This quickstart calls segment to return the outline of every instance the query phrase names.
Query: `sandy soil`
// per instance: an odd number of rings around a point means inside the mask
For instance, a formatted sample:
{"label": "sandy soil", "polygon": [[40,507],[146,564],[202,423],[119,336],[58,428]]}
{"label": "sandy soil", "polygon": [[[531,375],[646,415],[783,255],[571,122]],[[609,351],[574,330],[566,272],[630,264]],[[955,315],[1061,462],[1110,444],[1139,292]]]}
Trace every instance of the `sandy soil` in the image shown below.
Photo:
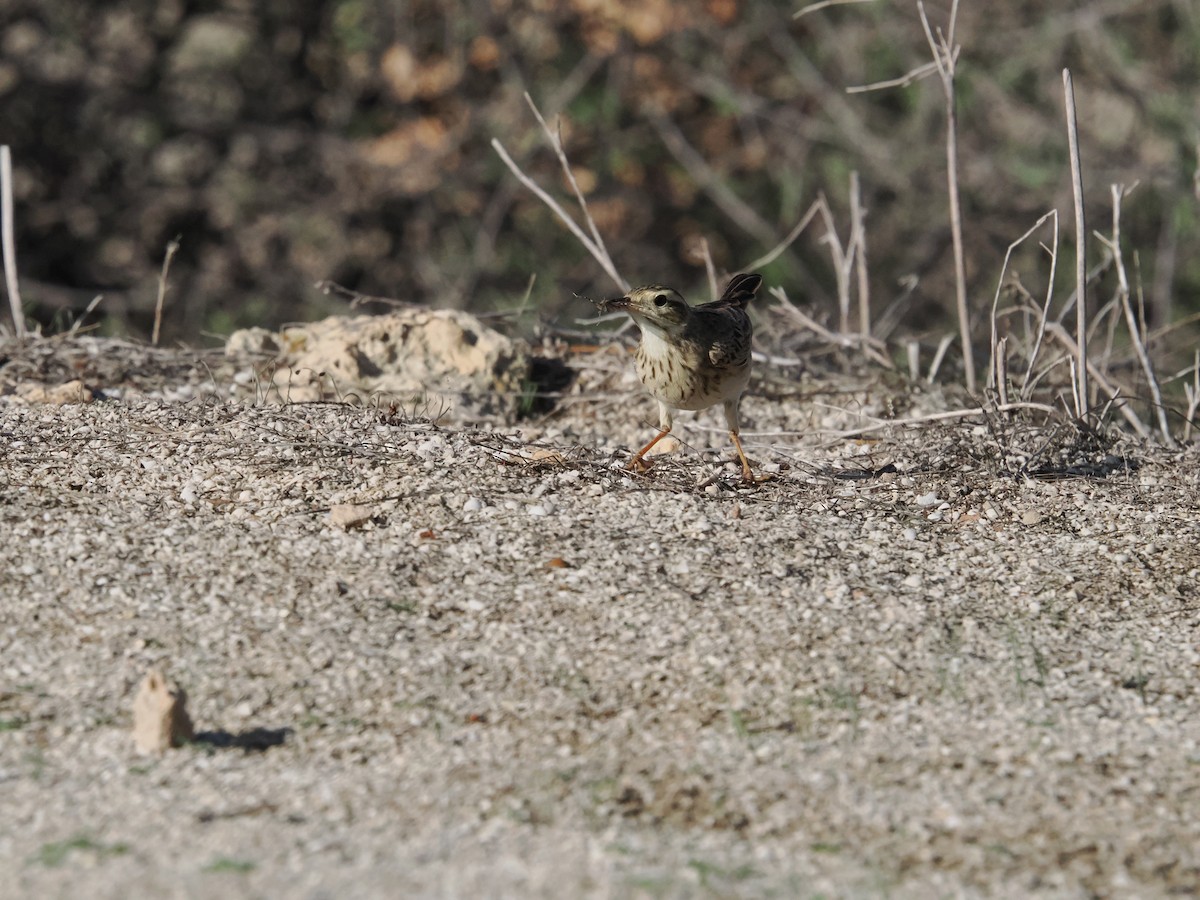
{"label": "sandy soil", "polygon": [[[759,896],[1147,897],[1200,892],[1200,646],[1200,452],[1084,444],[1042,425],[971,418],[922,429],[894,426],[849,439],[846,408],[864,414],[944,401],[871,385],[757,383],[745,406],[750,455],[777,473],[772,483],[744,488],[712,414],[681,421],[685,450],[638,477],[620,467],[654,412],[625,380],[604,396],[584,377],[557,414],[536,422],[427,422],[393,411],[336,404],[268,405],[228,389],[221,374],[171,359],[160,386],[103,384],[108,399],[59,406],[0,396],[0,724],[0,894],[6,897]],[[159,757],[138,757],[130,737],[130,708],[139,679],[158,664],[188,691],[199,740]],[[1014,477],[1023,460],[1065,469],[1088,477]]]}

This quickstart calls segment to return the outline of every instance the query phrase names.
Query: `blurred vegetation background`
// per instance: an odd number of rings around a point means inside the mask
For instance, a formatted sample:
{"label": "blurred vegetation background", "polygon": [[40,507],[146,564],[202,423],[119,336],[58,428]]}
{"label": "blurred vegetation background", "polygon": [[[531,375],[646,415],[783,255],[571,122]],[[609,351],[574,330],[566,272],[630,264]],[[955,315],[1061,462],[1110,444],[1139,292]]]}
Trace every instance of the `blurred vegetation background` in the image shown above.
{"label": "blurred vegetation background", "polygon": [[[591,312],[571,292],[602,296],[615,289],[584,250],[506,170],[488,142],[497,136],[527,171],[574,208],[556,163],[522,97],[527,91],[560,130],[580,184],[620,270],[632,282],[662,281],[707,297],[700,243],[706,239],[718,268],[732,273],[774,245],[823,190],[845,235],[849,173],[861,174],[873,304],[906,334],[934,338],[953,329],[953,268],[946,203],[944,98],[936,75],[903,87],[849,94],[845,88],[898,77],[931,59],[914,0],[876,0],[792,17],[804,3],[733,0],[334,0],[299,4],[284,0],[3,0],[0,4],[0,127],[14,154],[18,256],[26,308],[48,330],[70,323],[99,292],[105,297],[94,315],[107,332],[148,335],[165,245],[178,235],[182,246],[171,268],[163,339],[196,343],[243,325],[275,325],[345,310],[347,302],[314,289],[325,278],[367,294],[486,312],[516,307],[536,274],[530,305],[544,320],[566,322]],[[1073,242],[1061,70],[1074,74],[1091,229],[1111,229],[1110,183],[1140,184],[1124,204],[1123,241],[1140,279],[1152,328],[1200,309],[1197,164],[1200,145],[1200,8],[1191,0],[965,0],[958,18],[960,166],[969,289],[977,338],[986,342],[987,318],[1006,247],[1052,207],[1062,215],[1061,299],[1071,290]],[[835,283],[819,220],[764,273],[825,318],[834,312]],[[1014,257],[1014,268],[1036,294],[1045,279],[1047,254],[1032,241]],[[929,17],[944,27],[950,0],[932,0]],[[1094,304],[1112,293],[1101,280]]]}

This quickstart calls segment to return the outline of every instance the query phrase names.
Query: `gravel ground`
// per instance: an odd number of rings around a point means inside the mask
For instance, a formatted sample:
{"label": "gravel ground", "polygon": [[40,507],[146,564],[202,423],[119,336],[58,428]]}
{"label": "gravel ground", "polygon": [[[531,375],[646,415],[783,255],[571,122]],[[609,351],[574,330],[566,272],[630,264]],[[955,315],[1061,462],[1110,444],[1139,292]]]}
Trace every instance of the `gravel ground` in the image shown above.
{"label": "gravel ground", "polygon": [[[1200,892],[1199,453],[1132,446],[1075,449],[1105,471],[1104,455],[1138,463],[1101,478],[1020,479],[1006,474],[1023,447],[1059,446],[1049,429],[963,420],[918,430],[895,426],[849,440],[846,409],[893,412],[897,401],[936,409],[945,399],[868,386],[758,382],[744,406],[750,455],[777,472],[774,482],[745,488],[712,413],[681,421],[686,448],[639,477],[620,469],[654,411],[631,387],[625,361],[597,355],[554,417],[514,427],[481,421],[434,424],[393,411],[323,403],[283,406],[207,396],[196,385],[223,383],[219,372],[108,392],[101,402],[49,406],[0,396],[0,791],[0,894],[6,897],[829,896],[1147,897]],[[138,757],[130,739],[130,709],[139,679],[157,664],[188,691],[199,740],[159,757]]]}

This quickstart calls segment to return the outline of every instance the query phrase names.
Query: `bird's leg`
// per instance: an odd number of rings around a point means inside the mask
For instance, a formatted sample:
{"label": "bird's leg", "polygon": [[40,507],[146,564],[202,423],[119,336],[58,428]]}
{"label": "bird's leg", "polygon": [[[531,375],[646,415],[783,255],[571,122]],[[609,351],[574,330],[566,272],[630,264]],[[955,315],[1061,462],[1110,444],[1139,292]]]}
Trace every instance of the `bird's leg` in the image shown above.
{"label": "bird's leg", "polygon": [[635,454],[626,467],[629,470],[640,472],[647,472],[652,464],[644,460],[645,455],[660,441],[670,433],[673,425],[673,416],[670,408],[659,401],[660,422],[659,433]]}
{"label": "bird's leg", "polygon": [[724,402],[724,411],[727,423],[730,429],[729,433],[736,450],[742,466],[742,480],[747,483],[754,484],[760,483],[770,480],[770,475],[755,476],[752,470],[741,443],[739,433],[738,408],[740,397]]}

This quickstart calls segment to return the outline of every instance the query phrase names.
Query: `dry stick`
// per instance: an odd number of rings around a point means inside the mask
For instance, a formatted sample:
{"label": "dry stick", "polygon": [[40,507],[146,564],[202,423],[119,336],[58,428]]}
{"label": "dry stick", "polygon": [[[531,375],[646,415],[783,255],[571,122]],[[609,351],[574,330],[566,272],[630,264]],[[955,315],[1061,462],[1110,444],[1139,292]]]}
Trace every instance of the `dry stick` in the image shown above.
{"label": "dry stick", "polygon": [[949,206],[955,267],[956,302],[967,390],[972,395],[975,391],[975,374],[966,291],[965,265],[962,230],[961,207],[959,196],[957,173],[958,161],[956,109],[954,83],[958,48],[954,43],[958,6],[958,0],[952,2],[947,32],[944,36],[939,28],[936,42],[923,3],[917,0],[922,25],[942,83],[946,101],[947,119],[946,151]]}
{"label": "dry stick", "polygon": [[1131,294],[1120,244],[1120,219],[1122,198],[1127,193],[1123,185],[1113,184],[1111,188],[1113,203],[1113,227],[1111,240],[1100,237],[1113,254],[1118,278],[1118,293],[1124,312],[1128,331],[1136,353],[1146,377],[1153,400],[1163,441],[1169,447],[1174,447],[1174,442],[1170,433],[1160,387],[1143,338],[1145,331],[1139,324],[1131,303]]}
{"label": "dry stick", "polygon": [[998,342],[997,311],[1001,292],[1003,288],[1005,275],[1013,252],[1026,240],[1049,218],[1053,216],[1057,222],[1057,210],[1052,210],[1042,216],[1022,235],[1007,247],[991,308],[990,323],[990,342],[991,356],[988,369],[989,374],[988,378],[989,386],[999,386],[999,381],[996,367],[999,357],[996,351]]}
{"label": "dry stick", "polygon": [[859,322],[860,332],[865,336],[871,333],[869,284],[866,261],[866,235],[864,223],[865,213],[861,201],[861,190],[858,170],[853,170],[850,177],[851,228],[851,242],[855,248],[855,263],[859,308]]}
{"label": "dry stick", "polygon": [[930,384],[934,383],[937,374],[951,343],[954,341],[953,334],[944,336],[940,342],[929,369],[926,380]]}
{"label": "dry stick", "polygon": [[840,432],[825,432],[819,431],[814,433],[837,440],[856,436],[893,427],[916,426],[934,422],[988,415],[995,412],[1006,412],[1018,409],[1028,409],[1053,414],[1059,412],[1056,408],[1045,404],[1030,402],[1013,402],[1003,406],[984,406],[939,412],[909,418],[878,421],[872,425]]}
{"label": "dry stick", "polygon": [[524,98],[537,120],[556,155],[577,199],[595,245],[607,254],[603,240],[588,209],[586,201],[578,184],[564,151],[561,138],[561,132],[557,134],[550,129],[528,92],[524,92]]}
{"label": "dry stick", "polygon": [[994,349],[995,357],[995,368],[997,399],[1001,406],[1007,405],[1009,401],[1008,394],[1008,360],[1007,353],[1008,335],[998,340]]}
{"label": "dry stick", "polygon": [[620,289],[627,292],[630,286],[628,282],[621,277],[602,242],[598,244],[590,238],[556,200],[520,169],[497,138],[492,138],[491,145],[517,179],[546,205],[560,220],[593,257]]}
{"label": "dry stick", "polygon": [[846,347],[857,347],[869,358],[886,368],[894,368],[894,364],[886,355],[886,345],[878,339],[854,334],[833,332],[804,313],[792,303],[785,290],[780,286],[772,287],[769,292],[782,302],[779,308],[803,327],[817,334],[819,338],[832,345]]}
{"label": "dry stick", "polygon": [[1200,349],[1196,349],[1194,359],[1194,364],[1192,369],[1193,379],[1193,385],[1183,384],[1188,403],[1188,408],[1184,426],[1183,441],[1186,445],[1190,441],[1193,424],[1197,410],[1200,406]]}
{"label": "dry stick", "polygon": [[1029,400],[1031,389],[1030,380],[1044,337],[1047,318],[1053,295],[1057,261],[1057,251],[1059,243],[1059,222],[1058,209],[1052,210],[1053,218],[1053,242],[1049,251],[1051,258],[1050,269],[1047,284],[1045,304],[1040,314],[1038,332],[1028,362],[1026,373],[1022,382],[1020,394],[1022,399]]}
{"label": "dry stick", "polygon": [[[1055,339],[1059,341],[1076,361],[1080,358],[1078,344],[1064,327],[1056,322],[1047,323],[1047,332]],[[1117,408],[1141,438],[1150,439],[1152,434],[1128,403],[1121,403]],[[1117,400],[1121,395],[1120,388],[1111,384],[1099,370],[1088,360],[1087,365],[1088,371],[1099,387],[1112,400]],[[1072,381],[1075,386],[1075,396],[1079,397],[1077,368],[1073,366],[1071,370]]]}
{"label": "dry stick", "polygon": [[[896,78],[884,80],[867,84],[847,87],[846,92],[851,94],[868,92],[899,87],[906,87],[938,71],[938,64],[932,61],[920,65],[904,75]],[[956,57],[959,48],[955,47],[955,53]]]}
{"label": "dry stick", "polygon": [[87,316],[90,315],[103,299],[103,294],[97,294],[89,303],[78,319],[73,323],[68,331],[68,337],[74,337],[79,331]]}
{"label": "dry stick", "polygon": [[27,335],[17,278],[14,230],[11,151],[9,145],[1,145],[0,150],[0,244],[2,244],[4,273],[15,333],[18,340],[23,341]]}
{"label": "dry stick", "polygon": [[692,178],[726,216],[748,234],[764,242],[774,238],[773,229],[757,212],[736,194],[704,158],[702,154],[693,147],[679,127],[662,111],[650,108],[647,113],[648,119],[658,132],[666,148],[687,171]]}
{"label": "dry stick", "polygon": [[837,234],[835,224],[829,207],[822,194],[820,211],[827,232],[820,240],[829,246],[835,273],[839,314],[839,331],[843,334],[849,334],[850,285],[850,274],[852,269],[854,248],[853,243],[849,241],[844,248]]}
{"label": "dry stick", "polygon": [[750,263],[742,271],[753,271],[769,264],[779,257],[799,236],[817,214],[825,203],[824,197],[820,195],[811,205],[798,223],[779,244],[766,254]]}
{"label": "dry stick", "polygon": [[180,247],[180,239],[178,235],[167,244],[159,278],[154,320],[152,332],[152,345],[158,346],[165,296],[167,289],[167,277],[170,265],[174,256]]}
{"label": "dry stick", "polygon": [[809,5],[799,10],[793,14],[793,20],[798,19],[808,14],[830,7],[870,2],[874,2],[874,0],[819,0],[821,1]]}
{"label": "dry stick", "polygon": [[1079,149],[1074,92],[1070,69],[1063,68],[1064,97],[1072,178],[1076,232],[1076,334],[1077,345],[1075,409],[1077,417],[1081,419],[1086,415],[1089,399],[1087,352],[1086,271],[1086,230],[1083,194],[1083,185]]}
{"label": "dry stick", "polygon": [[707,238],[701,237],[701,252],[705,265],[706,273],[710,289],[710,295],[713,301],[718,300],[718,291],[715,267],[711,254]]}
{"label": "dry stick", "polygon": [[914,383],[919,379],[920,351],[920,343],[914,339],[907,342],[906,347],[910,381]]}

